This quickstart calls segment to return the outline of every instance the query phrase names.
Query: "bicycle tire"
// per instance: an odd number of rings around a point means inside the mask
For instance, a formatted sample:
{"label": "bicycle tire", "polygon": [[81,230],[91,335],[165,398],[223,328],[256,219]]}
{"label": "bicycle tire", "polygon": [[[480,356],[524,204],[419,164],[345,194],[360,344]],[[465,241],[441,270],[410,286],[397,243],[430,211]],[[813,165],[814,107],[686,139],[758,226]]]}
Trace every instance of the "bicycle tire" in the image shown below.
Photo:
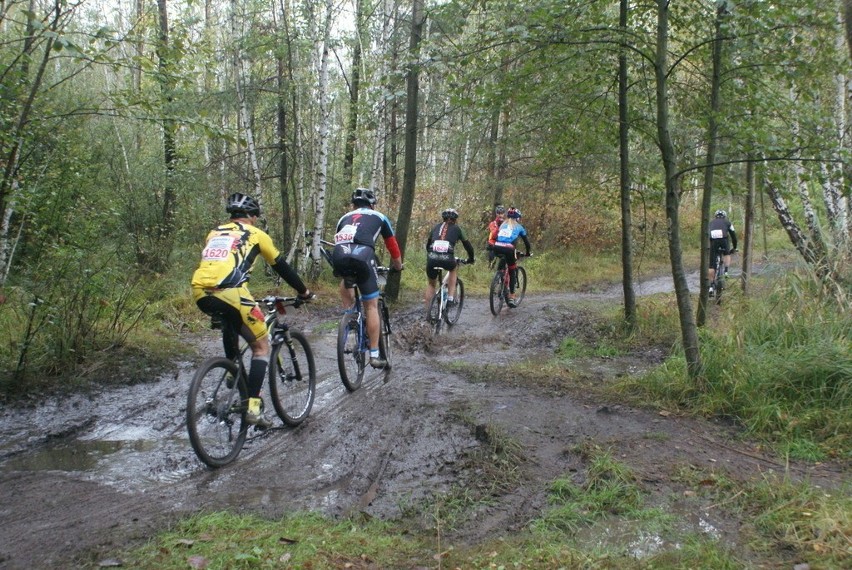
{"label": "bicycle tire", "polygon": [[[244,403],[247,396],[245,381],[234,362],[223,357],[206,359],[197,370],[191,382],[187,398],[186,421],[190,441],[194,451],[201,461],[210,467],[216,468],[229,464],[237,458],[245,442],[247,436],[246,407]],[[231,379],[238,378],[238,382],[228,382],[229,374]]]}
{"label": "bicycle tire", "polygon": [[366,362],[359,335],[359,315],[354,313],[347,313],[341,319],[338,330],[337,355],[338,367],[341,380],[348,391],[355,392],[362,384]]}
{"label": "bicycle tire", "polygon": [[459,276],[456,281],[456,285],[454,295],[455,304],[452,306],[448,306],[444,316],[446,323],[451,326],[457,323],[463,307],[464,299],[464,285],[462,280]]}
{"label": "bicycle tire", "polygon": [[527,286],[527,275],[525,269],[519,265],[516,269],[515,303],[516,307],[520,305],[524,298]]}
{"label": "bicycle tire", "polygon": [[277,414],[286,425],[297,426],[309,416],[314,401],[316,388],[316,370],[313,352],[308,340],[300,332],[290,331],[291,345],[281,342],[274,346],[271,354],[269,370],[269,385],[272,402]]}
{"label": "bicycle tire", "polygon": [[439,335],[441,330],[443,319],[441,313],[441,298],[442,292],[440,288],[432,298],[430,303],[428,321],[434,335]]}
{"label": "bicycle tire", "polygon": [[723,261],[721,256],[717,254],[715,261],[714,286],[714,301],[717,305],[721,304],[722,294],[724,286],[724,278],[722,274],[723,266]]}
{"label": "bicycle tire", "polygon": [[497,317],[502,309],[504,298],[503,270],[498,270],[493,277],[490,287],[490,296],[489,301],[491,313]]}
{"label": "bicycle tire", "polygon": [[380,357],[386,360],[386,365],[382,372],[386,379],[391,371],[392,365],[391,334],[389,311],[383,297],[379,297],[378,302],[378,308],[380,323],[380,328],[379,349]]}

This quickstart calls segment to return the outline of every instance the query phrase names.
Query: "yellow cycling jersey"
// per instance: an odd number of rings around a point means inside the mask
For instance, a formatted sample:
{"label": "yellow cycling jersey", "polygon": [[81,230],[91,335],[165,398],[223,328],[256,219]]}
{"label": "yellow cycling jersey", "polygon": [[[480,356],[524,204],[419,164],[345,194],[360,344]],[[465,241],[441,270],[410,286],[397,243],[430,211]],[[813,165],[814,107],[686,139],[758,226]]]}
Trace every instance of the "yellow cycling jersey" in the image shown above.
{"label": "yellow cycling jersey", "polygon": [[262,230],[252,225],[235,222],[229,222],[219,226],[208,234],[200,263],[192,277],[191,285],[196,288],[215,289],[224,289],[238,287],[247,281],[256,258],[259,254],[272,266],[280,253],[269,236]]}

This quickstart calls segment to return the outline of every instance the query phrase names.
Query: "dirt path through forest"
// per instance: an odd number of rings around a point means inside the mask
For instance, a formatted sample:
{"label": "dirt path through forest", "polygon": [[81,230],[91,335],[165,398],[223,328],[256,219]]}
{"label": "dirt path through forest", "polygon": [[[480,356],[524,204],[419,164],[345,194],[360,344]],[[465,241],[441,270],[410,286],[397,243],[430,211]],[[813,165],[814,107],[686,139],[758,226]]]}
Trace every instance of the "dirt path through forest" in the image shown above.
{"label": "dirt path through forest", "polygon": [[[785,470],[785,465],[737,439],[734,428],[591,399],[556,389],[540,389],[509,378],[473,381],[448,371],[461,362],[499,373],[502,364],[521,358],[544,362],[567,336],[594,344],[596,329],[586,305],[620,302],[619,286],[592,294],[530,294],[521,307],[492,318],[485,297],[468,298],[460,323],[447,334],[433,338],[422,324],[420,306],[394,311],[396,365],[389,383],[368,379],[360,391],[347,394],[336,375],[334,312],[317,310],[295,313],[293,323],[310,334],[319,370],[317,398],[310,418],[297,429],[276,428],[251,439],[234,465],[209,471],[193,456],[182,419],[186,391],[195,363],[180,363],[172,375],[126,388],[57,399],[33,409],[4,409],[0,414],[0,568],[16,569],[77,567],[94,564],[119,548],[146,539],[175,518],[205,510],[233,509],[271,517],[296,509],[316,509],[336,517],[360,511],[379,517],[395,517],[404,505],[476,478],[463,458],[481,447],[490,430],[498,429],[520,444],[526,459],[518,486],[475,514],[476,524],[467,525],[455,538],[472,542],[521,528],[544,508],[546,483],[565,474],[581,475],[585,462],[575,449],[588,442],[612,449],[614,455],[634,469],[643,484],[659,498],[682,492],[674,475],[681,466],[726,471],[734,477],[751,478],[762,472]],[[666,356],[663,349],[653,348],[615,357],[591,358],[576,362],[589,382],[604,382],[654,366]],[[696,526],[736,544],[740,520],[714,509],[703,513],[684,503]],[[790,472],[832,485],[843,475],[829,466],[790,465]],[[640,294],[670,289],[670,278],[643,283]],[[202,348],[207,356],[216,352],[219,343],[207,334]]]}

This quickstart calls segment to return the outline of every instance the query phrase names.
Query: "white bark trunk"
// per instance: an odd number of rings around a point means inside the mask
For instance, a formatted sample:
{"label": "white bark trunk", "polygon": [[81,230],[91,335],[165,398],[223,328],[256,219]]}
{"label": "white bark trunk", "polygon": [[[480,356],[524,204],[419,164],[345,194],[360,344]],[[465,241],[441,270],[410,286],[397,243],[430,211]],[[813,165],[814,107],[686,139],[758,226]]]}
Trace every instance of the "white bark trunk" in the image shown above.
{"label": "white bark trunk", "polygon": [[[239,113],[246,139],[247,157],[253,184],[253,195],[262,206],[262,195],[261,174],[258,161],[251,120],[251,116],[248,109],[243,82],[245,73],[242,57],[238,47],[234,47],[234,64],[235,84],[239,108]],[[237,0],[232,0],[231,21],[232,39],[236,40],[243,36],[243,30],[237,28]]]}
{"label": "white bark trunk", "polygon": [[329,42],[333,16],[333,0],[327,0],[321,34],[316,43],[317,71],[317,99],[319,103],[317,129],[318,133],[317,146],[315,209],[315,218],[313,231],[311,252],[314,262],[314,269],[318,272],[321,267],[320,241],[324,231],[326,208],[329,133],[330,129],[329,124],[328,60]]}

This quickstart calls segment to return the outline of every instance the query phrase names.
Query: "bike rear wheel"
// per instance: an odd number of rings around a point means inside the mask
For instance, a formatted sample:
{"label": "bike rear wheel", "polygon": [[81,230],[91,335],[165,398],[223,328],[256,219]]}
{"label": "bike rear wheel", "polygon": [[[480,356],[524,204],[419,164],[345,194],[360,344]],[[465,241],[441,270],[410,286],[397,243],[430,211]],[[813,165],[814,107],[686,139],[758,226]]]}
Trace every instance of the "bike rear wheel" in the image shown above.
{"label": "bike rear wheel", "polygon": [[441,299],[442,291],[439,289],[432,298],[430,303],[428,321],[433,333],[437,335],[440,334],[443,319],[441,313]]}
{"label": "bike rear wheel", "polygon": [[527,275],[525,270],[522,266],[517,266],[516,271],[515,301],[515,307],[520,305],[525,296],[527,284]]}
{"label": "bike rear wheel", "polygon": [[378,298],[378,308],[380,323],[380,330],[379,349],[380,357],[384,359],[387,363],[383,371],[385,379],[387,378],[391,370],[392,366],[391,333],[389,313],[388,309],[383,297]]}
{"label": "bike rear wheel", "polygon": [[202,462],[211,467],[221,467],[235,460],[246,441],[248,425],[245,420],[246,410],[245,400],[247,396],[244,382],[235,363],[222,357],[205,360],[196,372],[192,380],[187,398],[186,421],[190,441],[196,454]]}
{"label": "bike rear wheel", "polygon": [[721,256],[717,256],[715,263],[714,288],[714,300],[717,305],[721,304],[722,294],[724,286],[723,265],[723,261]]}
{"label": "bike rear wheel", "polygon": [[315,396],[316,374],[313,352],[306,338],[300,332],[290,331],[291,345],[281,342],[273,348],[270,360],[269,377],[270,396],[276,412],[285,424],[296,427],[309,416]]}
{"label": "bike rear wheel", "polygon": [[337,355],[338,367],[341,380],[348,391],[353,392],[359,388],[362,382],[366,363],[365,354],[362,350],[361,341],[359,334],[359,314],[347,313],[341,319],[338,330]]}
{"label": "bike rear wheel", "polygon": [[447,306],[444,317],[448,325],[454,325],[458,320],[462,310],[464,301],[464,285],[461,278],[457,278],[455,290],[453,295],[455,303]]}
{"label": "bike rear wheel", "polygon": [[491,312],[495,316],[499,315],[504,302],[504,295],[503,270],[498,270],[495,274],[491,282],[489,303]]}

